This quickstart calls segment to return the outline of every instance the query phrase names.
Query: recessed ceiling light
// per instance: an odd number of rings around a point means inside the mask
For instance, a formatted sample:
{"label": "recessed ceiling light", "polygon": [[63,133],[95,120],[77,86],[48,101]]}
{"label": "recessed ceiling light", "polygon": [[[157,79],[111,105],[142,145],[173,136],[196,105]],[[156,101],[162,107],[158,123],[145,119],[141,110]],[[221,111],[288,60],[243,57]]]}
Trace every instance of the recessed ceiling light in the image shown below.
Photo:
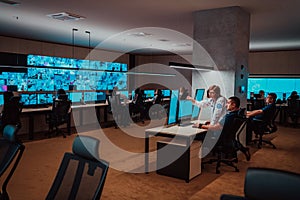
{"label": "recessed ceiling light", "polygon": [[75,14],[67,12],[62,12],[60,13],[50,14],[46,16],[53,18],[54,19],[65,21],[68,20],[78,20],[85,19],[85,17]]}
{"label": "recessed ceiling light", "polygon": [[128,34],[129,36],[142,37],[152,36],[152,34],[144,32],[139,32],[135,33],[130,33]]}

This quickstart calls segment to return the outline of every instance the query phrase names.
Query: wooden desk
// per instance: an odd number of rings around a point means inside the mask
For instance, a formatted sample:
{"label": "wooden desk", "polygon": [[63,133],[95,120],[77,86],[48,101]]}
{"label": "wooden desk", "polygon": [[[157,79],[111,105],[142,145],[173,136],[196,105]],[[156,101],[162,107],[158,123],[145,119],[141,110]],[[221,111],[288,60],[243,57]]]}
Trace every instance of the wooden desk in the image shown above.
{"label": "wooden desk", "polygon": [[[165,127],[157,127],[145,130],[145,173],[149,173],[149,141],[150,137],[160,136],[165,137],[172,138],[176,137],[176,138],[185,140],[186,142],[186,146],[190,146],[196,136],[196,135],[205,133],[208,130],[204,129],[193,128],[192,125],[186,126],[179,126],[175,125],[177,126]],[[189,183],[189,179],[185,181]]]}
{"label": "wooden desk", "polygon": [[[48,106],[50,107],[40,108],[23,108],[22,110],[22,114],[28,116],[29,120],[28,133],[28,137],[31,141],[34,137],[34,119],[35,115],[39,114],[46,114],[51,112],[52,110],[52,106]],[[90,104],[72,105],[71,108],[74,109],[80,109],[80,124],[82,124],[82,110],[86,108],[90,108],[95,107],[98,120],[100,123],[100,108],[103,107],[104,107],[104,120],[106,123],[107,119],[107,108],[108,104],[106,103],[97,103],[95,104]],[[71,119],[67,124],[67,127],[69,134],[71,130]]]}

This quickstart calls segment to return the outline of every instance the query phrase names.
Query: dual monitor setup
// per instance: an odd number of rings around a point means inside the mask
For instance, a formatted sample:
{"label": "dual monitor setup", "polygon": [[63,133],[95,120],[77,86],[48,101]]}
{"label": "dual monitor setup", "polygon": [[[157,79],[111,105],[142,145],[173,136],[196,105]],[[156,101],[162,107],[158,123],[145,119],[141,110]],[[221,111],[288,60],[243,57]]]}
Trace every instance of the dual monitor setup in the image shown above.
{"label": "dual monitor setup", "polygon": [[[183,99],[179,99],[179,90],[171,90],[171,95],[169,109],[168,114],[167,125],[176,125],[174,124],[183,125],[188,124],[193,120],[199,119],[198,118],[200,112],[200,108],[198,106],[194,106],[190,100]],[[194,97],[196,101],[200,101],[202,100],[204,95],[205,89],[196,89],[195,96],[196,97]]]}

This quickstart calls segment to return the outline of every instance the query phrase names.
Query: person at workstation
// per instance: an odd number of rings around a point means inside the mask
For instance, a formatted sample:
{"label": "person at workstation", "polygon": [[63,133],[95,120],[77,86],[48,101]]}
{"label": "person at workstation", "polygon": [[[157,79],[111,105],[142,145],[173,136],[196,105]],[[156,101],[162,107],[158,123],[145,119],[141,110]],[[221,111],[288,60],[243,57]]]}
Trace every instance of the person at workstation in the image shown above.
{"label": "person at workstation", "polygon": [[297,91],[292,91],[290,97],[289,95],[288,100],[295,100],[299,99],[299,94],[298,96]]}
{"label": "person at workstation", "polygon": [[154,96],[151,100],[153,104],[160,104],[162,100],[163,97],[162,92],[160,89],[156,89],[154,95]]}
{"label": "person at workstation", "polygon": [[[226,105],[227,114],[222,117],[218,122],[213,125],[212,124],[204,125],[206,124],[201,125],[200,123],[199,128],[208,130],[206,134],[202,135],[203,145],[204,149],[203,147],[204,152],[202,153],[202,157],[205,157],[213,148],[217,143],[221,141],[226,143],[227,144],[231,144],[232,137],[231,139],[230,137],[232,133],[232,132],[236,132],[239,127],[235,127],[234,125],[235,121],[233,121],[237,118],[244,116],[245,113],[242,113],[240,107],[240,100],[237,96],[233,96],[228,98]],[[247,148],[243,148],[243,152],[246,156],[250,156],[250,154]],[[234,128],[237,129],[237,130],[233,130]],[[228,138],[226,137],[228,134]],[[199,141],[199,138],[195,138],[198,139]]]}
{"label": "person at workstation", "polygon": [[[215,125],[226,113],[226,102],[227,102],[226,98],[222,96],[220,91],[220,87],[216,85],[213,85],[208,88],[208,98],[201,101],[197,101],[193,98],[189,96],[188,95],[186,99],[192,101],[193,104],[199,107],[211,107],[212,109],[212,114],[211,118],[208,123],[212,125]],[[194,123],[194,127],[198,127],[200,123],[196,123],[195,125]]]}
{"label": "person at workstation", "polygon": [[253,120],[257,119],[259,120],[268,121],[272,118],[276,111],[276,106],[275,101],[276,103],[277,95],[274,93],[269,93],[267,97],[266,98],[266,104],[263,108],[251,111],[247,111],[247,112],[246,116],[249,118],[247,126],[246,137],[246,144],[249,144],[252,140],[252,132],[255,130],[256,126],[254,121]]}
{"label": "person at workstation", "polygon": [[132,101],[132,103],[130,107],[130,114],[131,116],[133,112],[138,113],[140,113],[140,121],[141,119],[142,123],[144,123],[145,113],[146,111],[143,100],[143,93],[140,88],[136,88],[135,91],[135,95]]}

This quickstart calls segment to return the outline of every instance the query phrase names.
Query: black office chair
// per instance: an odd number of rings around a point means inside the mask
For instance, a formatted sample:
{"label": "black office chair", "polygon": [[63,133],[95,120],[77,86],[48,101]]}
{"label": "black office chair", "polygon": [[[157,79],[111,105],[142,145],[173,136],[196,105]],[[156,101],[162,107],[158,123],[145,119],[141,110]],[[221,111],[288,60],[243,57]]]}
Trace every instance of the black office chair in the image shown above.
{"label": "black office chair", "polygon": [[21,96],[14,96],[12,92],[5,92],[4,95],[4,103],[1,118],[1,124],[2,130],[6,125],[11,124],[19,126],[17,127],[20,128],[21,128],[21,124],[20,115],[22,111],[23,105],[20,101],[21,100]]}
{"label": "black office chair", "polygon": [[225,194],[221,194],[220,200],[284,200],[288,200],[294,199],[292,200],[300,199],[300,193],[299,189],[300,181],[300,174],[295,173],[276,169],[260,168],[248,168],[245,179],[244,188],[244,197],[235,195]]}
{"label": "black office chair", "polygon": [[[25,147],[24,145],[17,140],[16,135],[19,129],[20,128],[15,125],[6,125],[3,130],[3,136],[0,140],[0,178],[5,173],[7,169],[10,169],[10,171],[4,180],[0,194],[0,199],[3,200],[9,200],[9,196],[7,190],[7,186],[15,170],[18,165],[24,151]],[[10,165],[14,162],[12,166]]]}
{"label": "black office chair", "polygon": [[278,129],[276,123],[275,125],[275,120],[278,115],[280,111],[278,108],[273,115],[271,115],[272,118],[268,120],[265,120],[253,119],[254,125],[255,123],[254,133],[257,134],[258,138],[252,140],[253,143],[258,143],[256,147],[261,148],[263,144],[263,143],[271,145],[275,150],[276,148],[276,146],[269,140],[267,140],[263,139],[263,136],[269,134],[271,134],[277,131]]}
{"label": "black office chair", "polygon": [[288,100],[288,102],[287,113],[290,118],[292,122],[292,125],[295,127],[297,127],[299,116],[300,118],[300,100],[298,99],[294,99],[292,100]]}
{"label": "black office chair", "polygon": [[109,165],[106,161],[99,159],[99,140],[88,136],[77,136],[74,141],[72,149],[73,153],[65,153],[61,164],[53,183],[51,188],[45,200],[51,200],[55,199],[59,200],[63,199],[67,199],[71,200],[76,199],[85,199],[96,200],[100,199],[108,171]]}
{"label": "black office chair", "polygon": [[63,131],[59,130],[59,126],[64,125],[62,124],[67,124],[68,134],[70,134],[70,127],[71,107],[71,101],[67,99],[54,99],[52,106],[52,111],[50,114],[46,115],[46,121],[49,125],[48,137],[49,136],[50,137],[52,133],[54,128],[55,128],[56,134],[57,135],[60,133],[58,132],[62,132],[64,138],[66,137],[65,133]]}
{"label": "black office chair", "polygon": [[111,114],[113,115],[113,118],[115,122],[115,128],[118,128],[118,125],[123,126],[128,126],[129,124],[129,119],[126,117],[129,112],[125,104],[122,105],[120,98],[120,95],[111,95],[113,96],[109,96],[109,102],[111,110]]}
{"label": "black office chair", "polygon": [[[249,161],[251,158],[250,152],[248,147],[244,147],[244,146],[240,141],[240,135],[246,127],[247,121],[243,113],[245,113],[245,109],[241,109],[238,116],[234,119],[234,123],[232,124],[224,124],[224,126],[220,136],[216,145],[213,150],[214,154],[216,158],[209,159],[208,161],[202,162],[202,166],[207,163],[211,164],[215,162],[217,163],[216,166],[216,173],[219,174],[220,172],[221,163],[226,164],[226,165],[234,168],[236,172],[240,172],[236,164],[234,163],[238,163],[238,151],[240,151],[246,156],[246,160]],[[228,127],[230,127],[230,131],[228,131]]]}

